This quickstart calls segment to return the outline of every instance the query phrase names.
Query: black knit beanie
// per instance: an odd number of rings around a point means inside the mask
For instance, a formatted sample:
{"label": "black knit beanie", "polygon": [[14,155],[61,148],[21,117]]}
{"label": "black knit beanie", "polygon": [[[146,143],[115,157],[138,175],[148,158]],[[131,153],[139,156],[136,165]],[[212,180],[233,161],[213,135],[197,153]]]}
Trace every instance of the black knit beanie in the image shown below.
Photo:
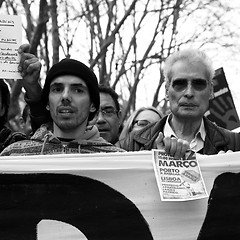
{"label": "black knit beanie", "polygon": [[91,112],[88,119],[89,121],[93,119],[95,115],[95,114],[99,109],[100,99],[97,78],[93,71],[83,63],[73,59],[65,58],[58,63],[52,66],[52,67],[47,74],[41,97],[44,107],[46,107],[48,103],[50,87],[52,80],[59,76],[66,75],[73,75],[79,77],[83,80],[84,80],[88,88],[90,96],[91,101],[94,103],[96,110],[94,113]]}

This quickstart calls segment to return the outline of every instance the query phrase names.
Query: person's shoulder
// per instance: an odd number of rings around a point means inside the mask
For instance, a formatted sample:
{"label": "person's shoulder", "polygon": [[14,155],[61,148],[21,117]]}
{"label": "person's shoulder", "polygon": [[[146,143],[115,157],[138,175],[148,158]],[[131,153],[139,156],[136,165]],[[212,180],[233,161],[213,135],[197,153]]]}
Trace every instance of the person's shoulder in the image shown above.
{"label": "person's shoulder", "polygon": [[12,132],[10,136],[10,144],[18,141],[25,140],[27,139],[26,134],[25,134],[21,132]]}
{"label": "person's shoulder", "polygon": [[224,134],[224,137],[229,139],[230,142],[235,142],[238,146],[239,144],[238,150],[240,150],[240,133],[231,131],[231,130],[226,129],[218,126],[218,130],[222,133],[223,136]]}
{"label": "person's shoulder", "polygon": [[229,130],[221,127],[214,123],[209,120],[205,120],[205,123],[208,123],[205,125],[206,131],[206,133],[211,140],[211,141],[217,143],[215,144],[220,144],[224,146],[229,150],[236,151],[240,151],[240,133]]}
{"label": "person's shoulder", "polygon": [[24,133],[20,132],[14,132],[8,128],[6,127],[5,127],[1,130],[0,135],[0,137],[1,141],[0,139],[1,144],[0,151],[1,151],[8,146],[13,143],[19,141],[27,139],[26,135]]}
{"label": "person's shoulder", "polygon": [[206,131],[216,131],[223,135],[231,136],[235,136],[240,137],[240,133],[231,131],[231,130],[224,128],[220,126],[219,126],[215,123],[206,118],[204,118],[205,125],[206,129]]}
{"label": "person's shoulder", "polygon": [[5,156],[22,155],[26,155],[27,152],[29,148],[35,146],[33,145],[40,144],[35,141],[29,140],[25,139],[27,140],[22,140],[14,142],[6,147],[7,148],[4,148],[0,155],[1,156]]}

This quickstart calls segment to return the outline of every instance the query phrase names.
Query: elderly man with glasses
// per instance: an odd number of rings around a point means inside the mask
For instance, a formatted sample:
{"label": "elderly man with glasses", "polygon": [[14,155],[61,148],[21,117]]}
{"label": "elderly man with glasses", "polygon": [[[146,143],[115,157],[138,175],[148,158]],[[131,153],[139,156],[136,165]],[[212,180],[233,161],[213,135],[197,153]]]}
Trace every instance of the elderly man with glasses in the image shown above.
{"label": "elderly man with glasses", "polygon": [[166,98],[169,100],[171,113],[156,123],[147,126],[143,129],[137,132],[132,133],[128,138],[121,142],[120,146],[126,150],[130,151],[147,150],[157,148],[161,148],[170,141],[172,142],[171,147],[165,150],[176,157],[183,157],[189,148],[194,152],[210,155],[220,153],[218,152],[237,151],[240,149],[240,135],[219,127],[203,116],[208,109],[210,99],[213,95],[213,81],[214,71],[210,59],[202,51],[191,49],[180,51],[174,53],[166,60],[164,68],[164,73],[166,84]]}

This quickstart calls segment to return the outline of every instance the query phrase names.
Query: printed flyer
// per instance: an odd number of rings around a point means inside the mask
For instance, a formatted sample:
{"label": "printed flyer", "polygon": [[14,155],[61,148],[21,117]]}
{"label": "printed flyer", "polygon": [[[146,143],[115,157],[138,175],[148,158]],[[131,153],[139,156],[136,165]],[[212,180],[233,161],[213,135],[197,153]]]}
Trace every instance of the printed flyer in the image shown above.
{"label": "printed flyer", "polygon": [[7,79],[21,79],[22,77],[18,70],[18,66],[20,61],[20,57],[18,53],[18,48],[20,47],[22,39],[22,32],[21,17],[16,15],[0,15],[0,78]]}
{"label": "printed flyer", "polygon": [[179,159],[175,159],[161,150],[152,150],[152,155],[155,174],[160,193],[161,199],[163,201],[184,201],[200,199],[208,197],[208,194],[204,183],[199,165],[195,155],[190,159],[185,160]]}

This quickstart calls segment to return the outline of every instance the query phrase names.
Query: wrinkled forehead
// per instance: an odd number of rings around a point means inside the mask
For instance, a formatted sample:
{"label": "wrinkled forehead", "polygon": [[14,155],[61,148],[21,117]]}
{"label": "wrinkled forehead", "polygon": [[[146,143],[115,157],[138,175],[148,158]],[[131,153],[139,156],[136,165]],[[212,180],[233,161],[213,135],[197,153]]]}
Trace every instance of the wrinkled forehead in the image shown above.
{"label": "wrinkled forehead", "polygon": [[100,106],[101,108],[110,107],[114,107],[112,108],[116,109],[116,105],[114,100],[110,94],[104,92],[100,92]]}
{"label": "wrinkled forehead", "polygon": [[186,61],[176,61],[172,66],[171,74],[171,78],[170,81],[174,80],[175,79],[185,79],[189,80],[198,79],[203,79],[207,81],[209,81],[209,78],[208,73],[206,67],[203,63],[199,62],[190,63]]}

